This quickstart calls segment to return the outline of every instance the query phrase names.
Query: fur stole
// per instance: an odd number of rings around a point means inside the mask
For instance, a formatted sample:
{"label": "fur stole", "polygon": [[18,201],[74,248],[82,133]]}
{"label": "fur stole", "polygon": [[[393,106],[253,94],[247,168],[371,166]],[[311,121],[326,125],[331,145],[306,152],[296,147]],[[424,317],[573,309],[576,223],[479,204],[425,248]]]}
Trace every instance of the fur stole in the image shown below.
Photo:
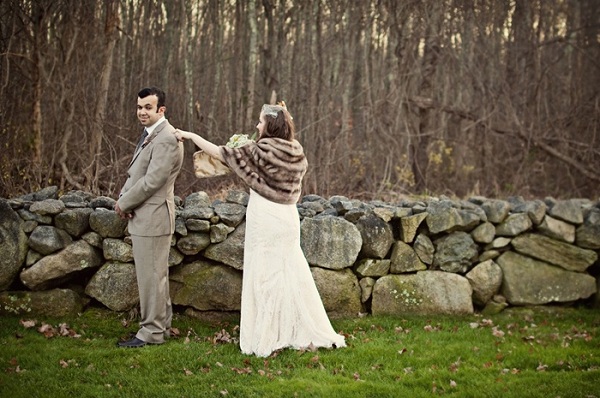
{"label": "fur stole", "polygon": [[307,163],[302,146],[297,140],[289,141],[278,138],[263,138],[257,142],[253,142],[237,148],[220,147],[221,155],[228,167],[232,169],[249,187],[264,197],[274,202],[282,204],[295,204],[299,199],[301,192],[302,179],[307,170]]}

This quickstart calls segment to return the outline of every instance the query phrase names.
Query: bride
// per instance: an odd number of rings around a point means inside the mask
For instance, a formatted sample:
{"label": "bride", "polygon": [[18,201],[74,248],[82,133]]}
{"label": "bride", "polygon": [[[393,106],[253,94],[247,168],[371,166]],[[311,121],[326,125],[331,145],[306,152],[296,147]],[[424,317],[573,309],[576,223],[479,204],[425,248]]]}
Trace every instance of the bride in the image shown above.
{"label": "bride", "polygon": [[175,134],[179,140],[190,139],[209,156],[223,163],[240,177],[250,188],[250,197],[246,214],[240,329],[240,348],[243,353],[266,357],[275,351],[287,347],[298,349],[322,347],[333,348],[346,346],[344,336],[336,333],[330,323],[300,244],[300,221],[296,205],[301,193],[302,179],[307,169],[307,163],[302,146],[295,138],[295,128],[290,114],[283,105],[263,105],[258,125],[258,140],[238,147],[218,146],[193,133],[178,130]]}

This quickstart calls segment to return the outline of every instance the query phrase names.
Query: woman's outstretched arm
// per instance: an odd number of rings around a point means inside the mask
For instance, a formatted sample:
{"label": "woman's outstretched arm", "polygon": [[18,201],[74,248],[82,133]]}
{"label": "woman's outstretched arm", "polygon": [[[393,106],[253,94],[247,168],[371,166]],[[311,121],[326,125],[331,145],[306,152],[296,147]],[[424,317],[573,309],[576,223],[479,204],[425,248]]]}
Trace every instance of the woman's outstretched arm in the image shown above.
{"label": "woman's outstretched arm", "polygon": [[210,156],[223,161],[220,151],[219,146],[212,143],[198,135],[194,133],[180,130],[176,130],[175,135],[179,141],[183,141],[189,139],[193,141],[199,148]]}

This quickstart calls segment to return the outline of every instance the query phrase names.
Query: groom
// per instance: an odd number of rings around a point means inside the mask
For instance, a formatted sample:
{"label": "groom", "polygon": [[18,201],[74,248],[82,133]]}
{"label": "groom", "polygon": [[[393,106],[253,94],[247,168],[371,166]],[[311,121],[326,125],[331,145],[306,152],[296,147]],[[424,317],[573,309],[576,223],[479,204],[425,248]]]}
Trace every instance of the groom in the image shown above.
{"label": "groom", "polygon": [[160,89],[155,87],[143,88],[138,94],[137,116],[141,124],[145,127],[128,169],[128,176],[115,207],[116,212],[122,219],[128,219],[128,229],[131,236],[136,273],[140,299],[141,315],[140,328],[135,337],[130,340],[117,342],[119,347],[137,348],[150,344],[161,344],[169,334],[172,317],[172,309],[169,293],[168,260],[171,241],[175,223],[174,182],[181,168],[183,160],[183,147],[173,133],[175,129],[164,116],[166,94]]}

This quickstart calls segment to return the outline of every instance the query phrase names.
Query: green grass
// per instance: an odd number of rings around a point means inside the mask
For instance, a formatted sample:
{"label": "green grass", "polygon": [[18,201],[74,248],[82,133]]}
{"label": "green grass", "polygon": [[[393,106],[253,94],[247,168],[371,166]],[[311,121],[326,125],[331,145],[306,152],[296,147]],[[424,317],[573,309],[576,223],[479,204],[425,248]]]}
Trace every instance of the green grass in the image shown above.
{"label": "green grass", "polygon": [[[122,315],[94,308],[74,319],[47,319],[28,317],[0,316],[0,397],[7,397],[374,397],[600,397],[600,314],[597,309],[549,308],[513,309],[492,317],[472,316],[456,317],[442,316],[368,317],[357,319],[333,320],[333,327],[347,335],[348,348],[334,350],[302,351],[284,350],[266,359],[241,354],[236,339],[236,321],[210,323],[182,315],[175,316],[174,325],[181,335],[160,346],[150,346],[139,349],[122,349],[115,346],[116,341],[137,329],[136,322],[125,322]],[[49,324],[57,331],[62,323],[68,325],[65,332],[76,333],[82,337],[61,336],[56,332],[47,337],[39,331],[40,325]],[[35,320],[37,326],[26,328],[20,321]]]}

